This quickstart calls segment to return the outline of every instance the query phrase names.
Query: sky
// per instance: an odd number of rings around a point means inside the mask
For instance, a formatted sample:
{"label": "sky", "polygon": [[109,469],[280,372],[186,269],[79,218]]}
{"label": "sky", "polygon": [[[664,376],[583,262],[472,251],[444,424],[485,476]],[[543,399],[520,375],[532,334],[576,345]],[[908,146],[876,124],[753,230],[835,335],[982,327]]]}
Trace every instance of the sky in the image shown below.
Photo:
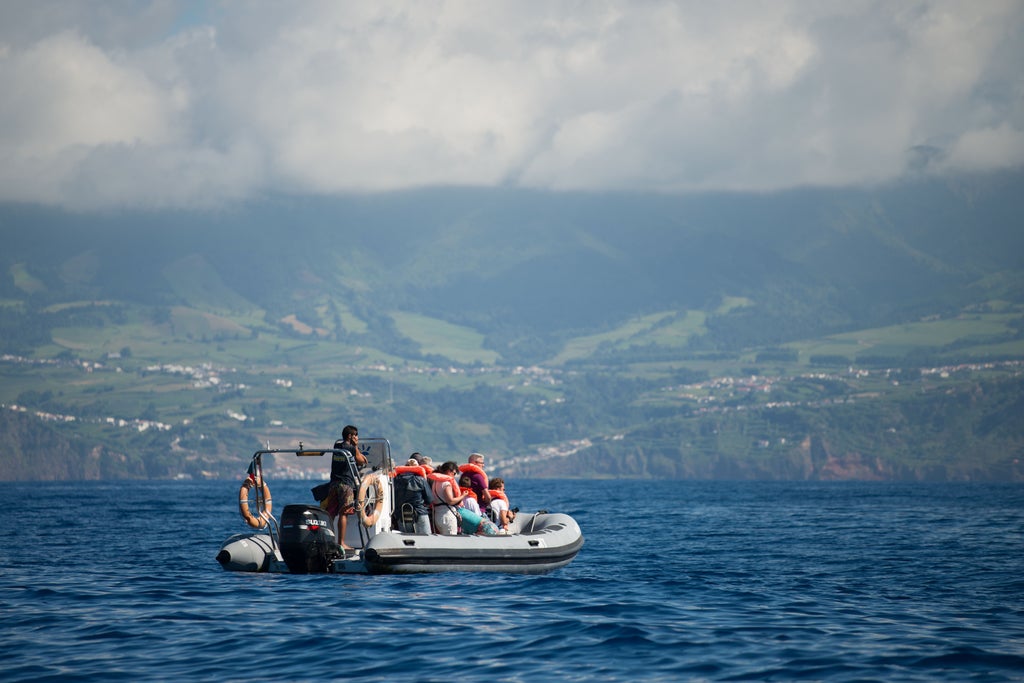
{"label": "sky", "polygon": [[709,191],[773,191],[806,186],[857,186],[894,182],[909,176],[1014,169],[1024,165],[1024,3],[1019,0],[603,1],[538,0],[377,2],[248,0],[243,2],[98,0],[0,0],[0,201],[37,203],[75,209],[209,207],[273,195],[328,195],[442,186],[514,187],[559,191],[693,193]]}

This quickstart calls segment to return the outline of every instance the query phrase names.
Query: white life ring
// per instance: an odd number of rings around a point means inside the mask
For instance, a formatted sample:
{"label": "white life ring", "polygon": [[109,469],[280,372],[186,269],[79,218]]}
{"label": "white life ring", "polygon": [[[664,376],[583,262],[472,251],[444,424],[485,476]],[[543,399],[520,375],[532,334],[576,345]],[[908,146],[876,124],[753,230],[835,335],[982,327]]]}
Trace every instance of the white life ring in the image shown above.
{"label": "white life ring", "polygon": [[[382,480],[377,476],[369,476],[363,479],[359,489],[357,501],[357,506],[361,523],[366,527],[371,527],[375,525],[382,513],[384,501],[384,490]],[[368,514],[366,508],[369,501],[369,493],[371,485],[374,487],[373,502],[373,512]]]}
{"label": "white life ring", "polygon": [[271,514],[272,508],[272,499],[267,482],[263,479],[261,490],[263,502],[263,509],[259,511],[258,516],[254,516],[249,509],[249,489],[256,485],[252,479],[246,478],[241,487],[239,493],[239,510],[242,517],[247,524],[251,527],[259,529],[264,528],[267,524]]}

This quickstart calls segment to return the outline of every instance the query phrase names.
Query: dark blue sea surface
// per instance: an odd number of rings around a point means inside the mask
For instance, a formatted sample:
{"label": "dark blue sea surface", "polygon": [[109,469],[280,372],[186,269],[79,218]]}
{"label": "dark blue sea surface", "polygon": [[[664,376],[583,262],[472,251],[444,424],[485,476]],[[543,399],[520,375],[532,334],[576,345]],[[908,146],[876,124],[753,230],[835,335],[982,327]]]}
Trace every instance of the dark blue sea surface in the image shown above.
{"label": "dark blue sea surface", "polygon": [[[406,576],[267,575],[224,572],[214,558],[224,538],[246,529],[237,514],[237,482],[0,483],[0,680],[473,681],[637,681],[812,680],[989,681],[1024,680],[1024,486],[959,484],[643,482],[510,480],[507,487],[514,506],[570,513],[580,522],[587,543],[572,565],[543,576],[461,573]],[[310,501],[308,482],[270,480],[275,506]]]}

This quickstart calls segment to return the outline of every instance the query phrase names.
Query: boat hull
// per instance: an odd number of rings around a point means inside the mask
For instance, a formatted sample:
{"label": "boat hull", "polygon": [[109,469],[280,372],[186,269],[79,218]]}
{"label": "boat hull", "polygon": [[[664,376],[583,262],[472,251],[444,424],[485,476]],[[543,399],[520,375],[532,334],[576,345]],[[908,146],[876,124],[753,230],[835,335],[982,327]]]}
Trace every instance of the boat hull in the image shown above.
{"label": "boat hull", "polygon": [[[375,535],[366,546],[334,561],[329,568],[330,573],[390,574],[434,573],[456,571],[543,574],[567,565],[576,557],[584,542],[580,528],[572,517],[558,513],[536,513],[519,519],[509,535],[487,536],[466,536],[422,535],[389,531]],[[270,535],[258,533],[232,535],[222,546],[216,558],[226,571],[290,573],[287,564],[275,555]]]}
{"label": "boat hull", "polygon": [[375,536],[364,551],[362,559],[369,573],[426,573],[450,571],[464,571],[542,574],[567,565],[576,557],[585,542],[576,521],[564,514],[538,514],[524,521],[533,523],[531,527],[520,523],[518,533],[495,536],[453,536],[389,533]]}
{"label": "boat hull", "polygon": [[225,570],[243,572],[269,572],[271,563],[274,558],[274,548],[270,534],[250,533],[245,534],[237,534],[227,539],[221,547],[216,558]]}
{"label": "boat hull", "polygon": [[585,543],[579,525],[569,514],[542,512],[518,514],[506,533],[494,535],[466,535],[414,534],[392,528],[396,511],[394,477],[396,473],[387,439],[367,439],[359,446],[369,465],[363,468],[357,501],[357,514],[352,515],[343,535],[319,504],[286,505],[280,523],[270,514],[270,492],[263,475],[262,456],[293,453],[298,457],[337,455],[341,450],[311,448],[260,450],[255,453],[240,491],[239,506],[247,522],[249,481],[264,481],[261,488],[252,487],[257,493],[256,507],[268,522],[263,530],[232,536],[222,546],[216,558],[225,570],[237,572],[403,574],[455,571],[542,574],[570,564]]}

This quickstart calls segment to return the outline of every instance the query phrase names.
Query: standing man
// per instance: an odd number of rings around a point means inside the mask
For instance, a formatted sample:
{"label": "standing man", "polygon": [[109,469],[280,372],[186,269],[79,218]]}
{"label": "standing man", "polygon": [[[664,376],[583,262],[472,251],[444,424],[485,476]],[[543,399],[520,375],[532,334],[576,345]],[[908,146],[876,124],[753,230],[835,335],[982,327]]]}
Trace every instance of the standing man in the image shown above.
{"label": "standing man", "polygon": [[327,511],[333,517],[337,517],[338,537],[340,547],[348,551],[352,548],[345,543],[348,516],[355,512],[355,492],[359,484],[359,467],[367,465],[367,458],[358,450],[358,429],[352,425],[348,425],[343,428],[342,439],[334,443],[335,452],[332,457],[331,488],[327,502]]}

